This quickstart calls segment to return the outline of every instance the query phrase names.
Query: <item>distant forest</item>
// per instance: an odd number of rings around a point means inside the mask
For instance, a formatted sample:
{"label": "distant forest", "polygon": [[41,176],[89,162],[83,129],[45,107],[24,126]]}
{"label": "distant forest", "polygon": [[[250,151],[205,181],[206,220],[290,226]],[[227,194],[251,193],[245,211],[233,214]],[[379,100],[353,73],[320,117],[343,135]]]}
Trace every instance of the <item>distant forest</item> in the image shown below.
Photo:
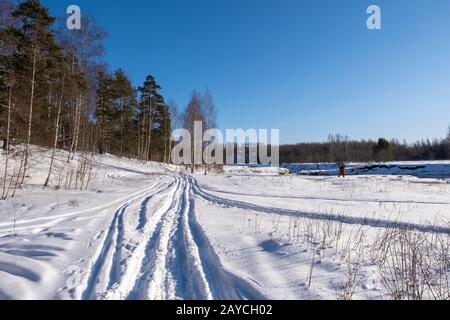
{"label": "distant forest", "polygon": [[387,139],[381,138],[377,141],[366,140],[356,141],[340,134],[330,135],[327,142],[317,143],[303,143],[284,145],[280,146],[280,163],[313,163],[328,162],[332,163],[345,161],[346,162],[368,162],[373,161],[382,162],[393,161],[446,160],[450,160],[450,127],[448,134],[445,139],[424,140],[413,143],[401,142],[394,140],[388,141]]}

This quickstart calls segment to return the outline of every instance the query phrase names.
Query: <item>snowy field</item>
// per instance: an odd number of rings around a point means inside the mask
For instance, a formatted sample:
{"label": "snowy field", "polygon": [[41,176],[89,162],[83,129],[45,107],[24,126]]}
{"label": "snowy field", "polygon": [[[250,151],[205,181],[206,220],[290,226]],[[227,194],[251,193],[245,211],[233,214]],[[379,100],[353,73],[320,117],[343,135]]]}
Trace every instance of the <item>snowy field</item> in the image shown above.
{"label": "snowy field", "polygon": [[[190,174],[177,167],[137,161],[105,155],[94,155],[88,187],[80,186],[75,175],[82,161],[77,157],[67,165],[67,153],[59,151],[52,177],[52,187],[43,189],[52,152],[34,147],[29,173],[24,187],[11,199],[0,201],[0,299],[394,299],[449,299],[450,241],[450,185],[445,177],[421,178],[394,172],[352,175],[344,179],[327,174],[319,175],[285,175],[286,171],[274,168],[226,167],[223,174]],[[10,175],[19,164],[18,159],[11,162]],[[421,163],[427,168],[434,164]],[[449,164],[441,163],[445,170]]]}

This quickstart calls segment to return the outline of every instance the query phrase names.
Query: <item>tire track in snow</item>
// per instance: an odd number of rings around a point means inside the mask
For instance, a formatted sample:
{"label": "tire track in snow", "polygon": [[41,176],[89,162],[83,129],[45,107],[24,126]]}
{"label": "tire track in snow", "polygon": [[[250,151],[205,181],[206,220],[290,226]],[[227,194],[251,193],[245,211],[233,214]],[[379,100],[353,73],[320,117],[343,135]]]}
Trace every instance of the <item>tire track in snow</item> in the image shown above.
{"label": "tire track in snow", "polygon": [[159,183],[157,183],[139,195],[125,202],[114,214],[112,221],[109,226],[108,230],[101,245],[100,251],[91,268],[86,285],[81,297],[84,300],[90,300],[98,298],[119,281],[121,270],[121,261],[123,242],[123,216],[130,205],[137,200],[150,193],[158,187]]}
{"label": "tire track in snow", "polygon": [[206,235],[195,218],[195,205],[192,192],[192,180],[185,175],[175,176],[173,182],[160,191],[169,190],[159,209],[143,223],[142,216],[135,231],[142,234],[142,239],[131,255],[122,261],[122,250],[124,243],[123,226],[125,213],[134,201],[141,199],[139,215],[146,214],[146,207],[155,195],[147,196],[143,194],[123,204],[116,212],[104,240],[99,254],[90,272],[86,287],[82,295],[83,299],[185,299],[200,299],[204,300],[219,299],[267,299],[256,283],[228,271],[221,263]]}
{"label": "tire track in snow", "polygon": [[225,194],[253,197],[273,198],[280,199],[290,199],[311,200],[315,200],[335,202],[356,203],[363,202],[361,203],[390,204],[406,204],[433,205],[445,205],[449,206],[450,202],[411,201],[407,200],[389,200],[367,199],[348,199],[328,197],[302,196],[295,196],[291,195],[285,196],[286,195],[257,194],[236,192],[230,191],[220,190],[212,188],[202,187],[202,190],[206,192],[207,191]]}
{"label": "tire track in snow", "polygon": [[194,240],[189,221],[192,208],[191,198],[189,197],[190,187],[189,180],[183,175],[184,185],[180,198],[176,228],[174,229],[170,245],[170,254],[166,259],[167,268],[169,269],[169,277],[166,282],[166,290],[169,294],[170,299],[178,298],[188,300],[196,299],[207,300],[211,300],[214,298],[210,287],[210,283],[206,276],[200,256],[199,248]]}
{"label": "tire track in snow", "polygon": [[141,299],[146,298],[144,295],[145,288],[150,278],[154,265],[152,262],[157,249],[156,245],[162,242],[164,237],[164,225],[167,220],[172,208],[174,204],[174,199],[177,199],[176,193],[179,189],[180,182],[176,179],[175,183],[170,185],[174,187],[166,198],[160,209],[156,211],[148,221],[142,230],[146,240],[141,242],[131,259],[128,265],[140,266],[137,268],[131,268],[124,274],[124,279],[117,289],[108,293],[107,297],[121,299],[125,298],[132,299]]}
{"label": "tire track in snow", "polygon": [[110,273],[109,278],[108,288],[112,287],[120,278],[120,264],[122,252],[124,234],[123,217],[125,212],[129,205],[129,204],[121,210],[118,216],[116,224],[116,235],[117,233],[115,244],[114,252],[112,258],[111,269]]}
{"label": "tire track in snow", "polygon": [[139,299],[162,300],[186,299],[190,300],[195,299],[209,300],[214,299],[265,299],[264,295],[257,289],[257,285],[248,280],[239,277],[229,272],[223,267],[203,231],[198,224],[195,218],[195,207],[191,192],[191,181],[185,176],[177,176],[177,189],[169,207],[162,217],[148,241],[145,251],[145,256],[142,261],[140,275],[136,280],[133,288],[127,298],[133,300]]}
{"label": "tire track in snow", "polygon": [[[23,219],[23,220],[0,223],[0,233],[9,233],[12,227],[16,226],[15,231],[22,231],[30,229],[42,228],[42,229],[57,225],[59,223],[67,219],[72,218],[76,216],[85,216],[90,213],[93,213],[94,215],[99,212],[109,208],[113,205],[121,205],[130,198],[134,199],[142,195],[143,191],[142,190],[122,198],[120,198],[114,201],[106,204],[102,204],[94,207],[77,210],[62,214],[51,215],[43,217],[34,218],[30,219]],[[158,186],[162,182],[156,182],[155,184],[147,189],[147,191],[151,190]]]}
{"label": "tire track in snow", "polygon": [[172,180],[168,185],[164,185],[164,187],[155,193],[145,198],[142,202],[140,206],[139,213],[139,222],[137,228],[136,226],[136,231],[143,231],[147,224],[147,207],[151,200],[164,191],[171,188],[175,183],[176,179]]}
{"label": "tire track in snow", "polygon": [[[199,255],[206,278],[210,286],[211,294],[213,299],[228,300],[264,300],[269,298],[261,291],[260,286],[252,280],[241,277],[232,272],[228,271],[221,263],[219,258],[201,226],[198,222],[195,215],[195,203],[193,200],[193,194],[190,185],[188,196],[191,204],[188,219],[189,228],[192,235],[192,239],[199,249]],[[191,185],[194,178],[189,178]]]}
{"label": "tire track in snow", "polygon": [[341,215],[307,212],[281,208],[267,207],[241,201],[227,199],[216,196],[206,192],[202,188],[195,179],[191,178],[195,195],[209,202],[227,207],[231,207],[265,213],[272,214],[297,217],[301,217],[309,219],[332,221],[340,222],[353,225],[358,224],[378,228],[408,229],[423,232],[450,234],[450,227],[436,226],[423,224],[395,221],[384,219],[377,219],[366,217],[357,217]]}
{"label": "tire track in snow", "polygon": [[[102,285],[102,282],[105,282],[106,274],[109,273],[111,274],[117,272],[117,267],[114,266],[115,260],[120,259],[120,252],[122,237],[122,235],[117,235],[121,232],[123,232],[123,228],[120,228],[118,220],[121,219],[125,211],[132,201],[129,201],[123,205],[116,211],[107,233],[106,237],[99,255],[91,270],[88,281],[87,287],[82,295],[82,300],[91,300],[96,298],[97,286]],[[109,279],[108,283],[110,286],[111,282]],[[111,263],[108,262],[112,259]]]}
{"label": "tire track in snow", "polygon": [[200,299],[204,300],[221,299],[233,300],[240,299],[266,299],[257,284],[253,282],[228,271],[221,263],[219,258],[215,252],[204,231],[198,223],[195,214],[195,203],[192,196],[190,177],[182,176],[184,183],[178,207],[178,215],[175,228],[172,228],[172,234],[166,261],[166,278],[161,278],[159,291],[165,293],[164,297],[153,296],[153,298],[178,299]]}
{"label": "tire track in snow", "polygon": [[169,243],[174,226],[176,223],[180,198],[184,183],[181,179],[177,178],[176,189],[169,200],[170,204],[162,215],[153,232],[148,239],[145,251],[145,255],[141,263],[140,274],[136,280],[133,288],[127,298],[131,300],[146,299],[154,300],[157,299],[165,299],[166,290],[164,290],[164,284],[167,273],[166,263],[166,258],[169,248]]}
{"label": "tire track in snow", "polygon": [[149,198],[154,199],[157,195],[162,194],[166,191],[169,191],[158,210],[154,212],[142,228],[134,230],[140,233],[142,238],[141,240],[128,258],[123,262],[123,273],[118,281],[108,288],[108,290],[103,296],[107,299],[124,299],[129,296],[134,284],[139,276],[143,262],[146,256],[146,248],[148,245],[148,239],[157,232],[156,228],[158,223],[170,206],[175,193],[178,188],[176,178],[173,181],[157,192],[149,197],[144,198],[140,205],[139,215],[146,214],[148,209],[146,207],[149,203]]}

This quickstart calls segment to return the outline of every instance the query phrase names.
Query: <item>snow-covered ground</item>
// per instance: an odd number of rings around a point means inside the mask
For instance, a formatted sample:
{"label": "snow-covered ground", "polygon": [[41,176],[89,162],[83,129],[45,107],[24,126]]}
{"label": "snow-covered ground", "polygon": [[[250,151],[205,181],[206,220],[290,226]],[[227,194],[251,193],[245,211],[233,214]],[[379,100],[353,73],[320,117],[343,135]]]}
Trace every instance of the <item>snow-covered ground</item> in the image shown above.
{"label": "snow-covered ground", "polygon": [[[437,235],[436,239],[448,239],[450,223],[450,186],[445,179],[420,178],[404,175],[353,175],[343,179],[328,175],[318,176],[282,175],[284,170],[266,168],[226,167],[223,174],[207,175],[200,173],[192,175],[180,168],[104,155],[94,155],[90,183],[85,191],[75,190],[75,182],[67,182],[80,163],[78,157],[66,165],[67,154],[61,150],[52,176],[53,188],[43,188],[51,155],[51,151],[34,147],[30,170],[24,187],[11,199],[0,201],[0,299],[334,299],[339,298],[368,299],[391,299],[392,289],[386,282],[386,274],[377,262],[377,254],[389,238],[387,234],[393,230],[408,228],[412,234]],[[11,174],[19,163],[18,159],[11,162]],[[53,187],[58,180],[60,189]]]}

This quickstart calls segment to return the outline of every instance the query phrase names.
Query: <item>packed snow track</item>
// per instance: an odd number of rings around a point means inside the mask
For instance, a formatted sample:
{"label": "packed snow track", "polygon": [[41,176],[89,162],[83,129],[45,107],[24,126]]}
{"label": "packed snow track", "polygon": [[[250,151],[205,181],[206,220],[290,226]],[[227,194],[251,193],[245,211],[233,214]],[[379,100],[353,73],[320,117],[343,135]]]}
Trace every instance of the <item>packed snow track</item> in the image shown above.
{"label": "packed snow track", "polygon": [[[108,230],[105,234],[98,256],[93,264],[82,295],[82,299],[158,299],[261,299],[265,296],[248,280],[239,277],[226,270],[215,253],[208,240],[195,218],[191,181],[187,176],[179,174],[172,177],[167,181],[122,204],[115,212]],[[166,196],[160,201],[159,208],[144,224],[141,220],[135,231],[142,234],[143,241],[129,253],[126,261],[122,260],[124,247],[124,216],[134,212],[127,212],[134,202],[138,202],[142,211],[155,196],[162,193]]]}

